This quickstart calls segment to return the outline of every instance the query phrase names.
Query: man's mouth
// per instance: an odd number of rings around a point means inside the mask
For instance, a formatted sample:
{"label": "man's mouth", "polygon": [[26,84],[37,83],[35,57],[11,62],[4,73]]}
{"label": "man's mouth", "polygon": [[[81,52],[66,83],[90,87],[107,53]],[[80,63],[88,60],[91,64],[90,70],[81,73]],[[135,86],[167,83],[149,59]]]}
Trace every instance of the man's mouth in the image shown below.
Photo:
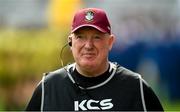
{"label": "man's mouth", "polygon": [[84,53],[83,56],[89,58],[91,58],[95,56],[95,54],[93,53]]}

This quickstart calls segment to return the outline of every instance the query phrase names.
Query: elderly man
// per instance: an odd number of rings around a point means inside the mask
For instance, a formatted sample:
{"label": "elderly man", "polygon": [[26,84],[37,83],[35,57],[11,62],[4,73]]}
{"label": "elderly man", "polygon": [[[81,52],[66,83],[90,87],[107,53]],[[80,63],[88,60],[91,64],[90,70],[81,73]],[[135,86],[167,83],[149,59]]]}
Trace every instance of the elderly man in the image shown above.
{"label": "elderly man", "polygon": [[70,36],[68,38],[68,42],[74,58],[75,63],[71,64],[52,72],[46,73],[49,75],[45,75],[40,83],[36,89],[26,109],[27,110],[42,110],[49,111],[47,110],[72,111],[113,111],[122,111],[126,110],[130,111],[134,110],[139,111],[150,111],[148,110],[164,111],[157,97],[147,83],[142,79],[140,75],[129,70],[123,67],[116,63],[113,63],[108,60],[108,56],[109,52],[112,48],[115,38],[111,31],[111,27],[108,19],[105,12],[101,9],[95,8],[86,8],[81,10],[80,10],[75,14],[72,25],[71,32]]}

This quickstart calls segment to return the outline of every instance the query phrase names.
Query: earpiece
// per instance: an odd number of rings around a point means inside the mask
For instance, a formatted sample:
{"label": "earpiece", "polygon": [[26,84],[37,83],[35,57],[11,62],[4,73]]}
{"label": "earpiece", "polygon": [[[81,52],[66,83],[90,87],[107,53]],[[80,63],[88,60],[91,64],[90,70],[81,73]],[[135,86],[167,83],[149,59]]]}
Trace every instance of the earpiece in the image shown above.
{"label": "earpiece", "polygon": [[73,34],[69,35],[68,40],[68,44],[71,48],[72,44],[72,35]]}
{"label": "earpiece", "polygon": [[72,41],[69,41],[68,44],[71,48],[72,45]]}

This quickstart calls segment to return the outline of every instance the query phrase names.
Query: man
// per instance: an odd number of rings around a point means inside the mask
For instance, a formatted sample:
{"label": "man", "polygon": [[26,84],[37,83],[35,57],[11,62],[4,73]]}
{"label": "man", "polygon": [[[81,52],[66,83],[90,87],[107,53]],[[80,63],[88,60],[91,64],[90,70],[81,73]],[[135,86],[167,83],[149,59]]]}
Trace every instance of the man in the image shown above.
{"label": "man", "polygon": [[44,76],[42,80],[36,89],[26,109],[27,110],[42,110],[83,111],[97,111],[99,110],[104,111],[131,110],[142,111],[153,110],[164,111],[157,97],[147,83],[142,79],[140,75],[124,68],[118,64],[110,62],[108,59],[108,54],[112,47],[115,39],[114,35],[111,34],[111,28],[107,17],[105,13],[102,9],[92,8],[87,8],[81,10],[76,13],[73,20],[71,33],[68,38],[68,42],[72,51],[75,63],[66,66],[60,69],[53,72],[48,73],[48,75]]}

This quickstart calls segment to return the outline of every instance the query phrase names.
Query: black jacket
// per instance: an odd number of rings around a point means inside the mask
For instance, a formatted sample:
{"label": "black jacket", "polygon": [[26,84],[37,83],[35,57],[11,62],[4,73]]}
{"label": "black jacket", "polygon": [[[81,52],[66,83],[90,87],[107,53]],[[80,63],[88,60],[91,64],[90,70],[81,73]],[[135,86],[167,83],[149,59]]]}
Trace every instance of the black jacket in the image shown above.
{"label": "black jacket", "polygon": [[65,110],[71,111],[88,110],[115,111],[119,110],[124,111],[124,110],[133,111],[131,110],[141,111],[145,110],[150,111],[163,111],[162,105],[160,103],[157,97],[152,90],[148,85],[140,76],[140,75],[124,68],[116,64],[110,63],[109,69],[103,74],[97,77],[91,78],[84,77],[77,72],[75,68],[75,64],[72,64],[60,69],[53,72],[48,73],[48,74],[41,82],[36,89],[26,109],[27,110],[60,110],[67,111]]}

